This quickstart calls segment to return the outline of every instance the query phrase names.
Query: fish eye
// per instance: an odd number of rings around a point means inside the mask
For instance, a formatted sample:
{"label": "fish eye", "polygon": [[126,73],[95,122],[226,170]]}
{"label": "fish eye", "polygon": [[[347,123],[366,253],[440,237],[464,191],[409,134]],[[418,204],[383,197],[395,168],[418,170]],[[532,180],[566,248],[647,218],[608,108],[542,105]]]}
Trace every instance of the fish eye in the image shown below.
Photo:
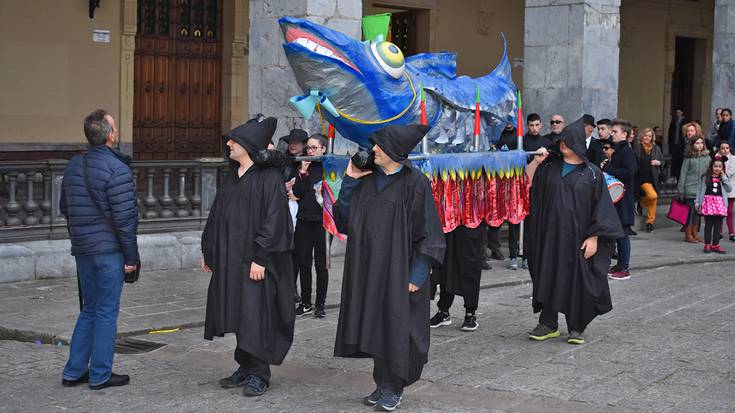
{"label": "fish eye", "polygon": [[403,73],[404,65],[404,57],[402,52],[395,44],[385,41],[380,41],[382,42],[371,43],[370,47],[373,55],[385,72],[394,78],[399,79]]}

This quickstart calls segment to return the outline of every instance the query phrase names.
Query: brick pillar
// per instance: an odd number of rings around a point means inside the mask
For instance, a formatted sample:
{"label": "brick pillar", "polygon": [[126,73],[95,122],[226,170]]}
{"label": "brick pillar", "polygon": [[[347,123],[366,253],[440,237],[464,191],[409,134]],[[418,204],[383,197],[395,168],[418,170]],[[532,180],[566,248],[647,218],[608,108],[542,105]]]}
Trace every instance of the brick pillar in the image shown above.
{"label": "brick pillar", "polygon": [[735,111],[735,0],[715,0],[715,7],[713,53],[712,108],[712,114],[716,107],[728,107]]}
{"label": "brick pillar", "polygon": [[[249,118],[258,113],[279,118],[278,127],[275,137],[286,135],[291,128],[297,127],[304,128],[304,120],[287,102],[291,96],[303,94],[297,83],[282,47],[284,40],[277,21],[282,16],[288,16],[304,18],[342,32],[359,40],[361,32],[362,0],[302,0],[298,1],[280,0],[250,0],[249,6],[250,24],[249,53],[249,87],[248,106]],[[313,127],[311,132],[318,131]]]}
{"label": "brick pillar", "polygon": [[589,113],[598,118],[613,118],[617,115],[619,72],[620,0],[526,0],[524,39],[524,113],[538,112],[541,116],[547,129],[550,115],[558,112],[570,123],[585,113]]}

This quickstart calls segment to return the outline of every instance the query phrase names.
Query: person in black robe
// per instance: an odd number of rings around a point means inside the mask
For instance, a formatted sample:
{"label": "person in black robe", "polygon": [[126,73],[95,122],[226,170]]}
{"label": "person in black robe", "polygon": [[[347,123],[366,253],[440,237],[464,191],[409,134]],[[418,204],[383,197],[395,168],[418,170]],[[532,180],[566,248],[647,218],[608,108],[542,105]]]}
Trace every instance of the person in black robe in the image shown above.
{"label": "person in black robe", "polygon": [[553,151],[562,154],[544,161],[549,155],[537,155],[531,163],[527,165],[526,171],[532,182],[530,198],[530,212],[526,219],[528,230],[529,271],[533,282],[533,309],[535,313],[540,312],[539,323],[529,334],[530,339],[541,341],[560,336],[558,325],[558,312],[565,314],[569,332],[568,343],[573,344],[584,344],[583,333],[587,326],[596,316],[613,310],[606,274],[611,260],[612,242],[624,234],[600,169],[586,159],[585,134],[581,119],[564,129],[553,144]]}
{"label": "person in black robe", "polygon": [[293,341],[295,310],[293,303],[294,287],[291,254],[293,230],[281,170],[276,166],[266,163],[254,163],[257,155],[266,148],[276,128],[276,118],[268,118],[260,122],[247,123],[234,129],[227,135],[231,168],[217,192],[202,237],[202,270],[213,273],[208,291],[204,332],[204,338],[209,340],[227,333],[236,333],[235,359],[240,366],[230,377],[220,380],[220,385],[226,388],[244,386],[243,394],[247,396],[259,396],[267,390],[270,380],[270,364],[281,364]]}
{"label": "person in black robe", "polygon": [[334,209],[335,221],[340,232],[348,235],[345,258],[340,310],[334,353],[337,357],[374,358],[373,376],[377,389],[363,400],[364,404],[388,411],[395,409],[400,403],[404,388],[420,378],[423,367],[427,362],[430,339],[429,318],[430,285],[428,279],[429,267],[443,260],[445,241],[428,178],[407,161],[407,154],[417,145],[428,130],[428,125],[389,125],[370,135],[375,155],[375,168],[371,171],[360,171],[350,161]]}

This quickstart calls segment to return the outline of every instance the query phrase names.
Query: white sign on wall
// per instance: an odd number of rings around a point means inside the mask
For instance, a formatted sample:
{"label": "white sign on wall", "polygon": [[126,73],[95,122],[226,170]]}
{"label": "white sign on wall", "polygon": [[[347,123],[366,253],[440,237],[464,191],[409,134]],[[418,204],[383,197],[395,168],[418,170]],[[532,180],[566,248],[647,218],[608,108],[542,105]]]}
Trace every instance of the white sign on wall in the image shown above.
{"label": "white sign on wall", "polygon": [[92,35],[93,42],[102,43],[110,43],[110,31],[108,30],[94,29]]}

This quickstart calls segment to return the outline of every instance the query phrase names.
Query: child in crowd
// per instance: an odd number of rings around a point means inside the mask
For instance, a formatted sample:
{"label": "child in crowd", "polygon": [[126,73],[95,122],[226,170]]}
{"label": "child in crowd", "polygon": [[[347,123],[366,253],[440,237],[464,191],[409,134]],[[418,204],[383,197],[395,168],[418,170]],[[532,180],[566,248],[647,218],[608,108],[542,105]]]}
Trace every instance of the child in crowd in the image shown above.
{"label": "child in crowd", "polygon": [[729,233],[729,240],[735,243],[735,226],[733,223],[733,215],[735,203],[735,185],[732,184],[735,177],[735,156],[731,156],[731,147],[728,141],[722,141],[719,145],[719,149],[716,158],[726,157],[727,161],[724,163],[725,169],[725,174],[730,181],[733,188],[726,193],[728,199],[727,216],[726,220]]}
{"label": "child in crowd", "polygon": [[724,172],[724,165],[728,157],[720,156],[722,157],[712,159],[706,172],[703,176],[700,184],[699,189],[695,202],[695,207],[705,219],[705,225],[704,238],[705,242],[704,251],[706,253],[714,252],[722,254],[726,253],[719,247],[719,241],[721,237],[722,225],[723,217],[727,216],[727,197],[726,193],[732,190],[729,179]]}

